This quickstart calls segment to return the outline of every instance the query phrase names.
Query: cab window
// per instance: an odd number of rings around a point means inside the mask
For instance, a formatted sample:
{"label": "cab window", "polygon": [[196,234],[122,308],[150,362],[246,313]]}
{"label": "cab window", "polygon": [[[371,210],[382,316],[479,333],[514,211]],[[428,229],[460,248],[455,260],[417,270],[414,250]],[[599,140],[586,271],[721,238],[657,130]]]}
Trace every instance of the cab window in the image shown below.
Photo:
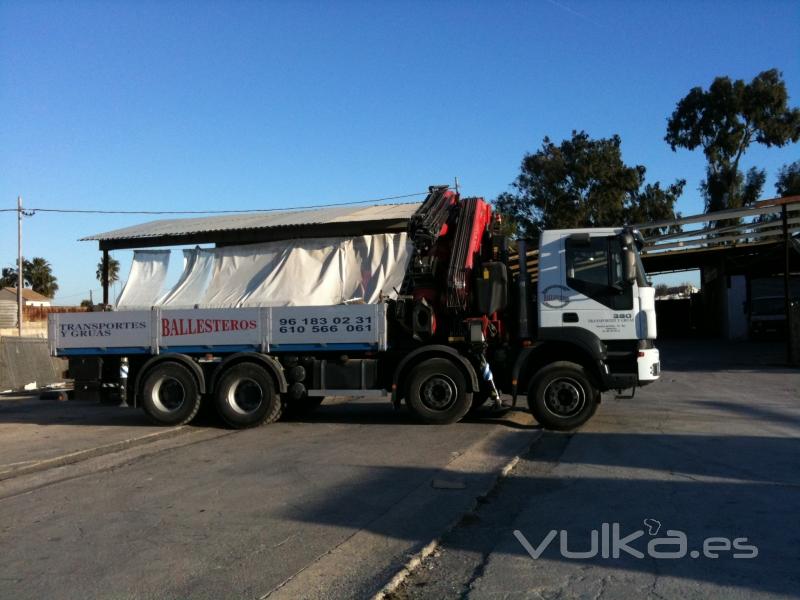
{"label": "cab window", "polygon": [[592,238],[588,244],[570,244],[567,250],[567,265],[568,278],[598,285],[608,285],[609,278],[608,267],[608,244],[606,238]]}
{"label": "cab window", "polygon": [[586,239],[578,239],[566,238],[566,264],[567,272],[566,282],[569,287],[610,308],[620,310],[633,309],[632,287],[624,282],[624,269],[621,244],[616,236],[609,237],[594,237]]}

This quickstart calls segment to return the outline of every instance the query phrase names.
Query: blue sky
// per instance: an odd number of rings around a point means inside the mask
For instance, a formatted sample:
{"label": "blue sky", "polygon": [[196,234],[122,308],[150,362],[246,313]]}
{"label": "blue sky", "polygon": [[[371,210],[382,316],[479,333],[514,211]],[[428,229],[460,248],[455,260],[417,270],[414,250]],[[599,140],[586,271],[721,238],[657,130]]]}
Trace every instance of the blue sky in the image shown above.
{"label": "blue sky", "polygon": [[[248,209],[365,199],[420,191],[458,176],[465,193],[494,198],[515,178],[523,153],[537,150],[545,134],[557,141],[582,128],[595,137],[620,134],[625,161],[647,166],[649,181],[687,179],[687,189],[677,208],[686,214],[703,211],[697,188],[705,163],[701,152],[672,152],[663,140],[666,121],[676,102],[694,86],[707,86],[718,74],[747,79],[772,66],[782,70],[794,105],[800,104],[800,2],[583,2],[575,0],[516,2],[7,2],[0,2],[0,206],[12,208],[21,194],[27,206],[159,210]],[[61,286],[59,302],[76,304],[97,286],[93,271],[99,256],[95,243],[76,241],[78,237],[148,220],[140,216],[77,216],[40,213],[25,221],[25,254],[50,259]],[[751,148],[743,162],[769,170],[765,197],[772,196],[776,169],[800,157],[797,145],[778,149]],[[16,256],[16,214],[0,212],[0,264],[12,265]],[[115,254],[127,266],[130,252]]]}

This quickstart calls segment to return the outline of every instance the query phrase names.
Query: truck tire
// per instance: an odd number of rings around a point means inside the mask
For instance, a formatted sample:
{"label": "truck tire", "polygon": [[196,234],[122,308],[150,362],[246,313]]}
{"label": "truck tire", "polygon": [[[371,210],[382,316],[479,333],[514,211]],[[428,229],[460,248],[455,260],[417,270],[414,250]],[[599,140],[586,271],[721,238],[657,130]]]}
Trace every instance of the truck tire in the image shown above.
{"label": "truck tire", "polygon": [[146,373],[142,386],[142,408],[149,418],[158,424],[173,426],[189,423],[196,415],[201,405],[201,397],[198,385],[194,375],[186,366],[173,362],[163,362],[154,366]]}
{"label": "truck tire", "polygon": [[599,394],[583,366],[575,363],[562,361],[553,363],[543,368],[533,379],[530,384],[527,397],[528,405],[532,414],[542,427],[553,430],[562,431],[574,429],[584,424],[595,413],[598,403]]}
{"label": "truck tire", "polygon": [[254,427],[276,421],[281,415],[281,398],[275,391],[275,385],[271,375],[262,367],[254,363],[244,362],[231,366],[223,373],[215,389],[215,405],[220,416],[227,425],[236,429]]}
{"label": "truck tire", "polygon": [[467,391],[466,378],[460,369],[449,360],[441,358],[433,358],[420,363],[411,370],[406,391],[406,401],[412,413],[421,421],[428,424],[448,424],[457,422],[463,418],[470,408],[472,401],[472,393]]}

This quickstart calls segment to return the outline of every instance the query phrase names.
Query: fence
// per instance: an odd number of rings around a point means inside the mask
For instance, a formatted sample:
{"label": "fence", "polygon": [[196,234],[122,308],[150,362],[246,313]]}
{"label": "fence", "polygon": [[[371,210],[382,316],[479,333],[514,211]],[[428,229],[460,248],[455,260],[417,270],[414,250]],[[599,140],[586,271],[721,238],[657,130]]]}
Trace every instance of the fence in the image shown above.
{"label": "fence", "polygon": [[52,313],[68,313],[89,312],[88,307],[62,306],[23,306],[23,322],[34,322],[47,321],[48,315]]}

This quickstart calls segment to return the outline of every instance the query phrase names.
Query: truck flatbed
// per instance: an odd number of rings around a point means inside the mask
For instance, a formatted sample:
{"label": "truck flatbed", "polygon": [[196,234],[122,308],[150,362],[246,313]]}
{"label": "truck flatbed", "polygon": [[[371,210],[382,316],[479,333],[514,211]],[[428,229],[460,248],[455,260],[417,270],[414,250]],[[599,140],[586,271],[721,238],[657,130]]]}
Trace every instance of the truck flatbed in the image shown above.
{"label": "truck flatbed", "polygon": [[324,306],[260,307],[198,309],[162,309],[82,313],[54,313],[49,316],[49,339],[51,355],[56,356],[123,355],[173,353],[216,353],[229,352],[380,351],[387,350],[386,303]]}

